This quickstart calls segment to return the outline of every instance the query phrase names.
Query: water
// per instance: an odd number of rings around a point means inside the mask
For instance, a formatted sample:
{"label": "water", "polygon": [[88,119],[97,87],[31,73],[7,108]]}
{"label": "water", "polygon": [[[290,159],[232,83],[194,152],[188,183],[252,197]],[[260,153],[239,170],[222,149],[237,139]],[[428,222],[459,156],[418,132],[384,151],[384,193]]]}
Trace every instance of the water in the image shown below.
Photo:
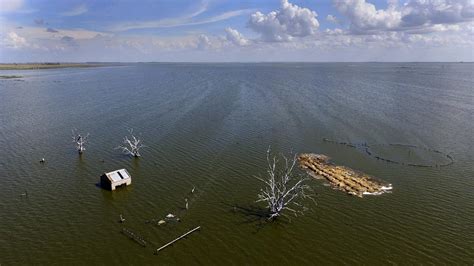
{"label": "water", "polygon": [[[117,67],[28,71],[4,71],[0,74],[24,74],[24,81],[0,80],[0,264],[274,264],[472,264],[474,260],[474,65],[438,63],[408,64],[303,64],[134,64]],[[319,179],[308,182],[317,194],[317,205],[306,203],[312,208],[303,216],[265,224],[250,211],[260,206],[254,202],[261,184],[254,176],[265,173],[265,151],[270,145],[275,153],[314,152],[328,154],[336,163],[350,166],[393,184],[393,193],[359,199],[327,187]],[[360,143],[401,143],[439,150],[454,155],[455,165],[441,168],[419,168],[389,164],[375,159],[356,149],[324,142],[323,138]],[[95,186],[102,172],[126,167],[133,177],[133,185],[112,193]],[[131,127],[148,147],[142,150],[142,159],[133,159],[115,150]],[[71,134],[73,127],[90,135],[90,142],[82,158],[76,153]],[[199,224],[203,229],[154,256],[155,249]],[[181,222],[159,226],[144,222],[153,219],[160,219],[170,212],[180,215]],[[121,233],[123,226],[147,240],[145,249]],[[377,149],[391,158],[403,158],[404,150]],[[413,150],[412,158],[436,160],[435,155]],[[189,211],[183,210],[185,197],[189,197]],[[126,220],[125,224],[118,223],[120,213]],[[38,163],[43,156],[47,164]],[[28,197],[20,196],[26,189]]]}

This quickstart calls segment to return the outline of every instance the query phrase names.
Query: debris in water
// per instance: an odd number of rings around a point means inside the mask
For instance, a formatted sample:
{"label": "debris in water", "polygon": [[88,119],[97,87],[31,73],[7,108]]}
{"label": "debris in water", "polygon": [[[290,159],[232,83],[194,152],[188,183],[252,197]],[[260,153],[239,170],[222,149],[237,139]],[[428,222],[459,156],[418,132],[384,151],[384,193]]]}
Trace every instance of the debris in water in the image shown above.
{"label": "debris in water", "polygon": [[329,163],[329,157],[321,154],[301,154],[298,158],[299,163],[301,168],[306,169],[312,176],[322,176],[336,189],[344,191],[350,195],[354,195],[360,197],[364,195],[378,195],[392,190],[392,184],[382,184],[381,182],[374,180],[371,176],[357,172],[347,167],[336,165]]}
{"label": "debris in water", "polygon": [[[418,167],[436,167],[434,168],[444,167],[452,165],[455,161],[453,156],[447,153],[435,149],[419,146],[409,144],[393,143],[382,143],[376,144],[360,143],[342,142],[329,139],[323,137],[323,141],[329,143],[343,145],[361,150],[364,150],[367,155],[379,160],[389,163],[407,166]],[[412,150],[416,150],[421,151],[427,153],[432,153],[444,157],[441,161],[434,160],[431,162],[419,162],[419,163],[401,160],[393,159],[379,155],[377,155],[372,149],[375,147],[381,147],[402,148],[408,150],[408,157],[411,157]]]}
{"label": "debris in water", "polygon": [[166,223],[166,221],[164,220],[160,220],[159,222],[158,220],[158,225],[162,225]]}
{"label": "debris in water", "polygon": [[148,244],[147,243],[142,237],[128,229],[124,228],[122,228],[122,233],[129,237],[129,238],[133,240],[144,247]]}
{"label": "debris in water", "polygon": [[43,158],[38,162],[42,163],[45,163],[45,158]]}
{"label": "debris in water", "polygon": [[123,223],[125,222],[125,220],[122,215],[121,213],[120,216],[120,222]]}
{"label": "debris in water", "polygon": [[170,218],[170,219],[175,217],[175,215],[174,215],[170,213],[170,214],[167,215],[166,218]]}
{"label": "debris in water", "polygon": [[201,227],[199,226],[189,231],[177,238],[164,245],[156,250],[156,254],[160,251],[171,245],[179,240],[184,238],[188,235],[189,235],[198,230],[200,230]]}

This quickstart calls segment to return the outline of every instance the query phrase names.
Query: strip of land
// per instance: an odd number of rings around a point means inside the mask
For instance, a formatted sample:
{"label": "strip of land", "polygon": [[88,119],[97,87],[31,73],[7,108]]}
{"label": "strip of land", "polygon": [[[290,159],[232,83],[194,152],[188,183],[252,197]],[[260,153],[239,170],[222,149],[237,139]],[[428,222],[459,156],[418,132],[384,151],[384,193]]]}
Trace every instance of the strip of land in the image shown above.
{"label": "strip of land", "polygon": [[329,157],[319,154],[301,154],[298,158],[300,167],[308,171],[309,174],[317,178],[322,177],[326,179],[334,188],[355,196],[361,197],[364,195],[378,195],[391,190],[392,188],[391,184],[385,184],[372,178],[372,177],[363,173],[355,171],[347,167],[335,165],[329,162]]}
{"label": "strip of land", "polygon": [[92,63],[13,63],[11,64],[0,64],[0,70],[24,70],[45,69],[59,68],[84,67],[97,67],[109,65],[110,64]]}
{"label": "strip of land", "polygon": [[0,79],[17,79],[22,78],[22,76],[14,75],[0,75]]}

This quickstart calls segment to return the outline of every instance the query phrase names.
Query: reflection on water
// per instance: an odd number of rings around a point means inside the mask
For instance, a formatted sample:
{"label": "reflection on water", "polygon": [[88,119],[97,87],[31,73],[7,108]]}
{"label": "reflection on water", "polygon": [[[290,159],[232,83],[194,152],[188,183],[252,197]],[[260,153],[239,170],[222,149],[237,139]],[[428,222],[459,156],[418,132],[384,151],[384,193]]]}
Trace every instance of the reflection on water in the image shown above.
{"label": "reflection on water", "polygon": [[[64,264],[68,263],[183,264],[323,264],[436,263],[449,264],[472,263],[474,197],[473,186],[474,81],[472,64],[324,64],[296,64],[146,64],[88,69],[62,69],[20,72],[25,77],[23,82],[0,80],[0,209],[2,221],[0,225],[0,264]],[[260,217],[261,207],[254,203],[260,184],[253,176],[265,173],[265,152],[270,144],[275,152],[291,153],[310,152],[327,154],[336,162],[367,173],[393,184],[394,193],[360,199],[334,191],[315,180],[309,184],[318,192],[317,202],[305,216],[266,225]],[[358,143],[405,143],[447,152],[457,158],[454,165],[442,168],[415,168],[391,164],[369,157],[361,150],[324,142],[324,137]],[[101,173],[125,167],[133,177],[133,184],[112,193],[95,186]],[[141,136],[146,146],[137,160],[115,150],[131,127]],[[73,127],[90,134],[88,147],[82,156],[78,155],[70,138]],[[202,226],[201,231],[154,256],[155,249],[196,226]],[[146,221],[162,218],[169,213],[179,213],[181,222],[161,226]],[[122,234],[123,226],[145,239],[148,245],[144,248]],[[402,156],[404,151],[388,150],[378,151],[394,158]],[[425,154],[414,154],[417,160],[429,160]],[[127,219],[124,225],[118,222],[120,213]],[[186,196],[189,200],[189,210],[183,209]],[[37,162],[43,157],[47,160],[44,165]],[[196,190],[192,197],[188,194],[194,186]]]}

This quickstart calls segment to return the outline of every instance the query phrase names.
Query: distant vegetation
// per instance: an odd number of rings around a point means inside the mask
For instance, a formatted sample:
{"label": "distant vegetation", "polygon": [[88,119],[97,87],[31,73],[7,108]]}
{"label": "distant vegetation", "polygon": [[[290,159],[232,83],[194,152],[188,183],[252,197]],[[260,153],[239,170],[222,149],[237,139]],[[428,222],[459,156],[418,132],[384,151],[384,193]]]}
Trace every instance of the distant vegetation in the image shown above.
{"label": "distant vegetation", "polygon": [[22,76],[14,75],[0,75],[0,79],[13,79],[22,78]]}
{"label": "distant vegetation", "polygon": [[16,64],[18,63],[15,63],[11,64],[0,64],[0,70],[21,70],[42,69],[59,68],[80,67],[95,67],[102,66],[105,64],[95,63],[22,63]]}

